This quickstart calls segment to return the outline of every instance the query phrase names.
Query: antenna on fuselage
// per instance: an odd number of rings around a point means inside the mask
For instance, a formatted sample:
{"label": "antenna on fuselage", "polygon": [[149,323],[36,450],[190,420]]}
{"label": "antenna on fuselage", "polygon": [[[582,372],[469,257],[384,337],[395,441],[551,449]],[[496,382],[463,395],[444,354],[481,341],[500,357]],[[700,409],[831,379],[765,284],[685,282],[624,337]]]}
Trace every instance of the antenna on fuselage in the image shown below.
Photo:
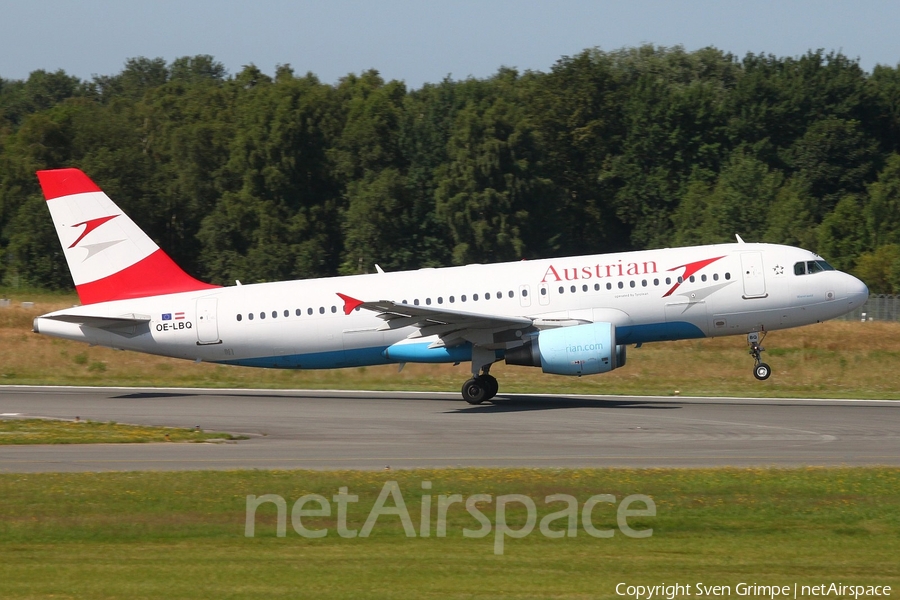
{"label": "antenna on fuselage", "polygon": [[739,234],[736,233],[735,236],[738,244],[743,244],[745,243],[744,241]]}

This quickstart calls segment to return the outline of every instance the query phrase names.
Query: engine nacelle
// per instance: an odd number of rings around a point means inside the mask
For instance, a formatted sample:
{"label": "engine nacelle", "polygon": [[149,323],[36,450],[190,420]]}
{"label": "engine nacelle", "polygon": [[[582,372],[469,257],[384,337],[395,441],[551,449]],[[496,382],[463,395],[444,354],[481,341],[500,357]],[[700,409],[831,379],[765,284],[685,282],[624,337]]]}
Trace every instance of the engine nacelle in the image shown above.
{"label": "engine nacelle", "polygon": [[505,359],[507,364],[541,367],[544,373],[566,375],[584,375],[602,373],[624,366],[626,359],[626,346],[616,345],[615,326],[609,323],[593,323],[540,331],[531,341],[522,346],[506,350]]}

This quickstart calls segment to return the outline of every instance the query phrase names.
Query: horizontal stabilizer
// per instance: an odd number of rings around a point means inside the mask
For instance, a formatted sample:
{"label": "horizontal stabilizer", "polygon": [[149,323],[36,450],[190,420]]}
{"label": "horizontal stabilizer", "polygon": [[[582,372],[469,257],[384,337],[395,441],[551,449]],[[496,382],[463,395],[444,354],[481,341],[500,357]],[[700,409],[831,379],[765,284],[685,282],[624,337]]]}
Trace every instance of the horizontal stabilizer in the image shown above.
{"label": "horizontal stabilizer", "polygon": [[76,324],[101,329],[111,330],[135,327],[136,326],[149,323],[151,319],[149,316],[132,314],[115,317],[63,314],[56,315],[46,315],[41,318]]}

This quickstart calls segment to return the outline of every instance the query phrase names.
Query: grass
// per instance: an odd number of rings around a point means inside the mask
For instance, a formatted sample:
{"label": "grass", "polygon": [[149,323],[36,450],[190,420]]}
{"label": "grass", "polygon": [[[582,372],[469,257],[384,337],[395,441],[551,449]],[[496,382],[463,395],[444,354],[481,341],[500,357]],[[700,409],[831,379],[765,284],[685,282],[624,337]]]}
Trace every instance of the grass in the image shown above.
{"label": "grass", "polygon": [[[218,472],[42,474],[0,474],[0,596],[4,598],[342,598],[616,598],[615,584],[703,583],[735,586],[739,582],[780,585],[829,583],[900,586],[900,468],[809,469],[598,470],[504,469],[428,470],[389,472],[236,471]],[[617,532],[609,540],[589,537],[580,524],[577,536],[551,540],[536,531],[523,539],[506,539],[504,555],[495,555],[493,534],[481,539],[462,537],[462,528],[478,529],[478,523],[457,503],[448,512],[447,538],[406,538],[398,516],[381,516],[368,538],[344,539],[335,534],[336,517],[305,517],[304,526],[329,530],[325,538],[301,538],[289,525],[286,537],[275,537],[275,506],[264,504],[257,512],[255,538],[245,537],[246,495],[278,494],[286,500],[289,514],[293,501],[310,492],[331,498],[343,485],[360,500],[348,507],[348,528],[359,530],[386,480],[397,481],[417,532],[422,495],[454,494],[523,494],[535,500],[541,517],[562,505],[545,506],[544,496],[558,493],[575,495],[581,507],[592,494],[613,494],[619,502],[628,494],[647,494],[656,504],[657,516],[629,519],[636,529],[653,527],[652,537],[634,540]],[[601,504],[594,510],[592,522],[596,528],[616,528],[615,508]],[[507,521],[514,529],[524,524],[525,512],[510,505]],[[484,514],[494,520],[493,504],[482,504]],[[424,480],[433,484],[428,493],[421,490]]]}
{"label": "grass", "polygon": [[[751,375],[752,361],[746,351],[745,341],[741,336],[651,344],[628,350],[628,365],[605,375],[576,378],[547,375],[534,368],[513,367],[498,363],[492,371],[501,382],[501,392],[544,393],[759,396],[764,397],[844,397],[897,399],[900,391],[900,322],[834,322],[770,333],[764,344],[770,350],[764,357],[774,370],[770,380],[758,383]],[[469,375],[467,365],[409,365],[399,374],[396,365],[319,371],[283,371],[203,364],[106,349],[32,334],[31,325],[34,316],[78,302],[76,296],[37,295],[14,297],[13,307],[0,308],[0,383],[23,384],[325,389],[330,388],[385,390],[456,391]],[[21,300],[35,301],[34,309],[21,308]]]}
{"label": "grass", "polygon": [[229,440],[242,439],[226,433],[205,432],[201,430],[178,428],[141,426],[121,424],[113,422],[69,421],[42,419],[0,419],[0,445],[47,444],[133,443],[164,442],[202,442],[212,440]]}

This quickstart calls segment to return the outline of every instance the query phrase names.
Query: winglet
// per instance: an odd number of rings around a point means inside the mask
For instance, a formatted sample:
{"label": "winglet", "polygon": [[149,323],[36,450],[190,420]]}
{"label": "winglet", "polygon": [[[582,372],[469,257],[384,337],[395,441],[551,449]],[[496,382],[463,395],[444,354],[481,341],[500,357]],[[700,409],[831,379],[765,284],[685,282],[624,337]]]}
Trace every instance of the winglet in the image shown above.
{"label": "winglet", "polygon": [[352,311],[363,304],[363,301],[359,300],[343,294],[337,292],[337,294],[344,302],[344,306],[343,308],[345,315],[349,315]]}

